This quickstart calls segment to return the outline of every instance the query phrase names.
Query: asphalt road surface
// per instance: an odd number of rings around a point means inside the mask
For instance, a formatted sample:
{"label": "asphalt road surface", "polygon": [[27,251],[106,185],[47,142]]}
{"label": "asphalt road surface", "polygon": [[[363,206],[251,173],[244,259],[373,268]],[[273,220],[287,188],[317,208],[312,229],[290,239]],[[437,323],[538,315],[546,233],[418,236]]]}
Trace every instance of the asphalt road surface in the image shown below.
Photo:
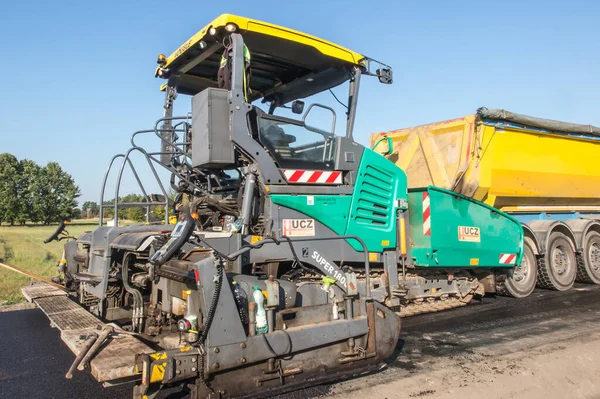
{"label": "asphalt road surface", "polygon": [[65,379],[65,375],[74,359],[74,355],[61,340],[59,330],[50,327],[48,318],[38,309],[0,313],[0,398],[90,398],[131,398],[133,387],[129,384],[105,389],[93,379],[89,372],[75,372],[71,380]]}
{"label": "asphalt road surface", "polygon": [[[445,363],[450,366],[467,362],[477,363],[480,370],[497,353],[517,352],[548,344],[568,346],[572,337],[589,335],[600,331],[600,286],[577,285],[575,289],[567,292],[538,290],[528,298],[519,300],[503,297],[488,297],[469,306],[449,311],[417,316],[403,320],[401,339],[395,354],[384,371],[338,383],[314,387],[280,396],[286,399],[326,396],[352,397],[354,393],[365,387],[390,384],[432,371]],[[86,372],[76,372],[72,380],[63,377],[75,357],[60,339],[58,330],[51,328],[45,315],[38,309],[0,313],[0,398],[120,398],[131,398],[133,383],[104,388]],[[428,396],[436,391],[424,389],[413,394],[407,393],[406,397]],[[170,399],[185,396],[180,393],[170,393],[164,396]],[[469,384],[469,380],[461,377],[461,383]],[[497,372],[498,366],[488,365]]]}

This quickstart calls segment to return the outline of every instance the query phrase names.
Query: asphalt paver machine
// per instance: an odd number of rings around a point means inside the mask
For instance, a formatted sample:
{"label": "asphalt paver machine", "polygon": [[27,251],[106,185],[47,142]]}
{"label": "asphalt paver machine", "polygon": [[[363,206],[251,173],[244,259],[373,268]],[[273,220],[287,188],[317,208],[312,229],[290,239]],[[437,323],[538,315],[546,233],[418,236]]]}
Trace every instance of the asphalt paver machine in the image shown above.
{"label": "asphalt paver machine", "polygon": [[[100,227],[67,244],[61,266],[64,284],[87,315],[104,323],[101,338],[112,340],[94,356],[85,356],[96,379],[110,381],[142,377],[134,391],[135,398],[153,397],[163,385],[186,384],[193,398],[255,397],[351,376],[377,368],[395,351],[400,331],[400,316],[460,306],[505,282],[513,284],[511,270],[520,263],[524,237],[519,223],[502,212],[461,195],[433,187],[407,190],[406,173],[391,161],[352,140],[361,78],[374,76],[383,84],[393,83],[391,67],[324,40],[272,24],[231,15],[221,15],[169,56],[159,56],[155,76],[164,79],[164,114],[151,129],[133,133],[131,150],[113,158],[103,184],[102,201],[111,167],[120,165],[111,227],[102,223],[106,205],[102,205]],[[130,159],[132,153],[142,154],[160,184],[158,167],[171,173],[170,190],[160,183],[161,194],[153,195],[146,192]],[[137,205],[149,210],[159,204],[167,209],[164,222],[119,226],[118,209]],[[339,116],[331,106],[303,101],[343,84],[349,88],[345,111],[345,132],[336,132]],[[76,330],[64,320],[55,320],[51,309],[45,312],[62,329],[63,339],[75,352],[93,347],[80,333],[94,324],[93,320]],[[122,173],[130,166],[146,201],[134,204],[118,202]],[[136,144],[142,134],[156,137],[162,145],[150,151]],[[182,98],[191,99],[191,113],[176,117],[173,104]],[[44,299],[29,291],[28,295],[42,307]],[[326,116],[331,128],[316,127]],[[169,224],[169,215],[177,217],[177,224]],[[62,291],[55,296],[66,300]]]}

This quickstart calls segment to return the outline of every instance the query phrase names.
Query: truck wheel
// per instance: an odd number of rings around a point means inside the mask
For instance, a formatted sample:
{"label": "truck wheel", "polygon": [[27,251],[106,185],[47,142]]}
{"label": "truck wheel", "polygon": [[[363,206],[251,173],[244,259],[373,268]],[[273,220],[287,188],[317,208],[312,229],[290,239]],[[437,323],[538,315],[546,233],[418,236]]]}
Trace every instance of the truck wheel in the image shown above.
{"label": "truck wheel", "polygon": [[526,238],[524,244],[524,251],[522,260],[520,265],[510,270],[505,281],[504,285],[506,289],[506,293],[511,296],[517,298],[523,298],[529,296],[533,291],[536,285],[537,273],[537,265],[535,253],[533,247],[534,245],[531,240]]}
{"label": "truck wheel", "polygon": [[577,281],[587,283],[600,284],[600,234],[594,231],[590,231],[585,238],[583,248],[583,253],[577,255],[578,270],[577,271]]}
{"label": "truck wheel", "polygon": [[551,233],[545,255],[538,259],[538,286],[545,288],[561,291],[567,290],[573,287],[577,272],[577,265],[575,252],[572,243],[563,233],[557,232]]}

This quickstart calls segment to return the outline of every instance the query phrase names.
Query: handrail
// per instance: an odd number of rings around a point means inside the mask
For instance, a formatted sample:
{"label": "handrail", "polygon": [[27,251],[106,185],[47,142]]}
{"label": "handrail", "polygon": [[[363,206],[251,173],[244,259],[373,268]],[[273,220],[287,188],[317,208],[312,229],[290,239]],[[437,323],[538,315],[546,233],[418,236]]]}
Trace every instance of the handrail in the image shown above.
{"label": "handrail", "polygon": [[[147,152],[143,148],[139,147],[131,147],[124,156],[125,158],[122,163],[119,172],[116,185],[115,191],[114,214],[114,223],[116,227],[118,224],[118,202],[120,187],[124,169],[126,163],[129,159],[130,154],[134,151],[138,151],[143,154],[146,159],[151,170],[159,186],[159,187],[165,198],[165,224],[168,224],[169,218],[169,202],[168,195],[159,177]],[[148,202],[147,211],[147,223],[149,220],[149,216],[150,202]],[[146,200],[149,198],[145,195]]]}
{"label": "handrail", "polygon": [[108,178],[109,175],[113,164],[116,159],[125,156],[124,154],[115,154],[117,155],[113,156],[106,170],[104,177],[100,196],[99,213],[99,226],[102,226],[103,222],[104,212],[104,195]]}
{"label": "handrail", "polygon": [[165,129],[159,129],[158,126],[160,122],[170,121],[177,120],[187,120],[191,119],[187,116],[177,116],[175,117],[164,117],[159,119],[155,122],[154,131],[157,137],[165,144],[173,148],[177,149],[180,155],[187,155],[184,151],[178,147],[178,143],[172,142],[174,141],[169,141],[162,137],[159,132],[176,132],[176,126],[180,125],[178,124],[171,128]]}
{"label": "handrail", "polygon": [[[101,193],[99,217],[99,225],[101,226],[103,222],[104,212],[104,196],[107,180],[115,160],[122,157],[125,157],[125,154],[117,154],[112,158],[110,163],[105,174],[103,183]],[[137,182],[139,187],[143,194],[144,198],[148,198],[148,194],[147,194],[134,166],[130,159],[127,159],[127,163],[128,163]],[[149,216],[148,211],[146,215],[148,222],[149,220]],[[118,203],[118,198],[116,198],[114,202]]]}
{"label": "handrail", "polygon": [[[170,200],[154,165],[156,163],[171,172],[172,179],[176,177],[186,182],[196,190],[204,191],[203,187],[190,180],[179,168],[161,161],[157,156],[169,154],[178,159],[179,164],[191,170],[190,154],[185,150],[192,144],[185,135],[190,130],[182,126],[192,119],[187,114],[186,116],[166,117],[161,118],[156,121],[153,129],[140,130],[133,133],[130,139],[131,147],[126,153],[115,155],[111,160],[106,170],[102,185],[100,199],[99,226],[103,225],[104,209],[108,204],[104,205],[106,188],[109,176],[117,159],[123,158],[118,174],[115,189],[115,195],[112,205],[114,209],[114,225],[118,226],[118,209],[125,207],[144,207],[146,211],[146,221],[149,222],[150,206],[165,205],[165,223],[169,222],[169,206]],[[131,154],[136,151],[143,154],[166,201],[151,202],[137,171],[131,159]],[[124,170],[127,163],[144,197],[145,202],[119,202],[119,194]],[[164,151],[148,152],[135,141],[137,136],[154,133],[165,146],[173,151]],[[169,141],[162,136],[161,132],[166,132],[184,134],[183,141]],[[177,120],[181,121],[167,129],[159,128],[159,124]]]}
{"label": "handrail", "polygon": [[392,153],[393,149],[393,143],[391,137],[387,136],[381,138],[373,145],[374,146],[370,149],[374,151],[376,148],[382,141],[387,140],[388,150],[384,153],[381,155],[389,155]]}

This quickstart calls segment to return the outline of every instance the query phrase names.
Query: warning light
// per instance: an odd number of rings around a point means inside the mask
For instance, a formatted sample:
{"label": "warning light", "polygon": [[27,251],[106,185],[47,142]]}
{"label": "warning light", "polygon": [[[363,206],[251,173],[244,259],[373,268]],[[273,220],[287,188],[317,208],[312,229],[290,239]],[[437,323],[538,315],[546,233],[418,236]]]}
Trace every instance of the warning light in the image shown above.
{"label": "warning light", "polygon": [[177,326],[179,331],[182,332],[188,332],[192,327],[192,325],[190,321],[186,319],[181,319],[180,321],[179,319]]}

